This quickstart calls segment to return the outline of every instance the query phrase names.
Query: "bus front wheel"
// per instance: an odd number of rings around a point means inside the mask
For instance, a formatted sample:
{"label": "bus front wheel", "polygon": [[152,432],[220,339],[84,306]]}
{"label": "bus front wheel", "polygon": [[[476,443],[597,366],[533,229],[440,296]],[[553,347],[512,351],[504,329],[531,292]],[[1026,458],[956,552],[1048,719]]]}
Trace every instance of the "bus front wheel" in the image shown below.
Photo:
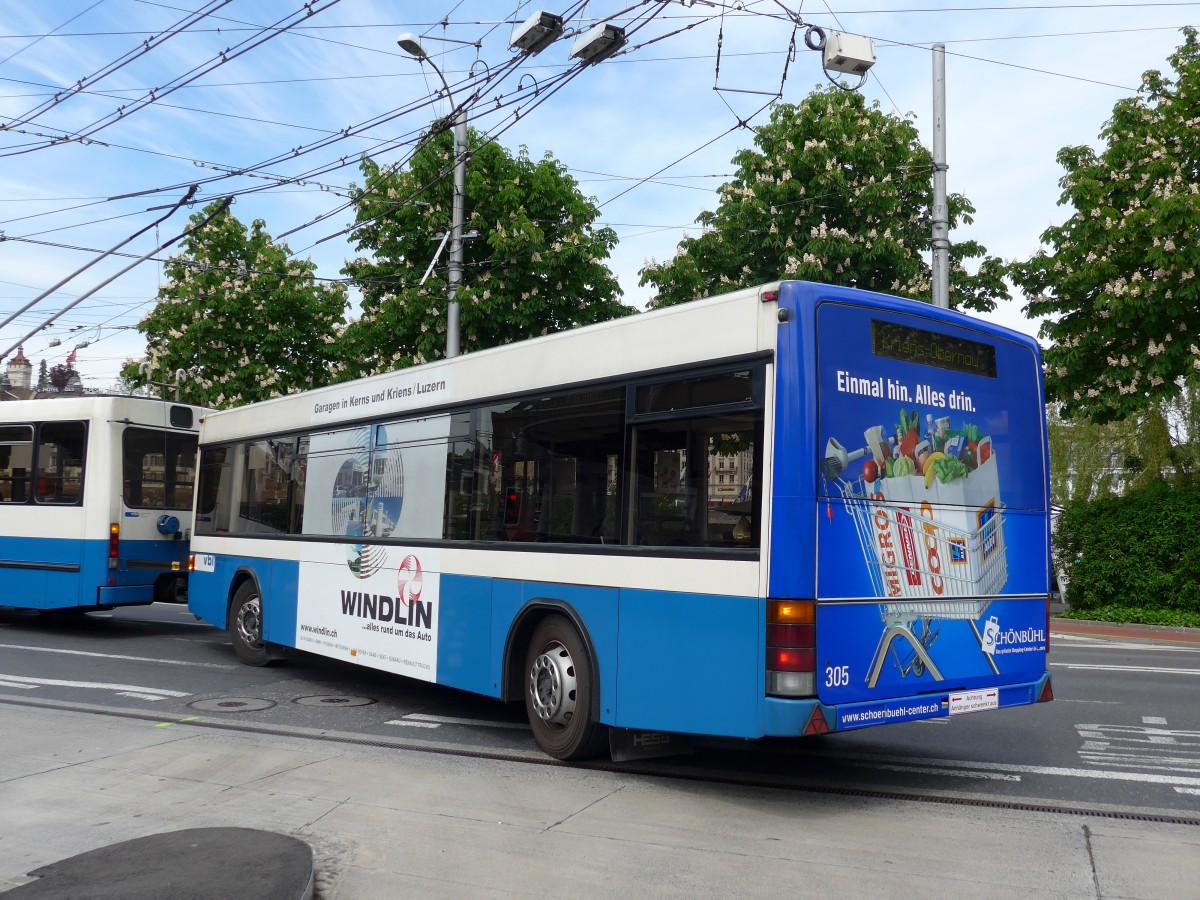
{"label": "bus front wheel", "polygon": [[580,760],[597,756],[607,748],[607,729],[596,720],[596,711],[592,709],[592,666],[587,648],[574,626],[564,616],[552,615],[542,620],[535,629],[526,657],[524,693],[527,713],[536,742],[548,755],[561,760]]}
{"label": "bus front wheel", "polygon": [[256,584],[250,579],[241,584],[235,593],[232,605],[227,629],[236,655],[243,663],[254,666],[265,666],[272,660],[263,637],[262,626],[263,619],[261,594]]}

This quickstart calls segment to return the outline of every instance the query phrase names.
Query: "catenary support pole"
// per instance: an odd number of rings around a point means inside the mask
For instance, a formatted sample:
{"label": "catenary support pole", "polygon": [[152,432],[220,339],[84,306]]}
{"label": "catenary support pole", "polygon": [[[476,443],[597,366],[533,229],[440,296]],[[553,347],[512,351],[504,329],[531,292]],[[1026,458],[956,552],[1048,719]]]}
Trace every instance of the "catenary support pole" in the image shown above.
{"label": "catenary support pole", "polygon": [[945,45],[940,43],[933,46],[933,196],[932,223],[932,296],[934,306],[949,308],[948,284],[949,249],[948,226],[946,143]]}

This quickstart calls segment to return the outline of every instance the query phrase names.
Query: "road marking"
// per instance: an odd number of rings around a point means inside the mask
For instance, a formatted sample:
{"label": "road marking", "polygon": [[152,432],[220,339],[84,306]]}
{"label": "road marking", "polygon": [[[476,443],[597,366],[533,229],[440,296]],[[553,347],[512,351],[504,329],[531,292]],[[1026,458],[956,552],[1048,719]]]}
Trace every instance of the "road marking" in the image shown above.
{"label": "road marking", "polygon": [[1078,752],[1081,761],[1091,765],[1122,769],[1135,769],[1164,772],[1200,773],[1200,753],[1195,748],[1200,747],[1200,731],[1173,730],[1162,727],[1168,720],[1159,716],[1144,716],[1142,725],[1091,724],[1077,724],[1076,729],[1080,737],[1085,739]]}
{"label": "road marking", "polygon": [[117,695],[137,699],[141,699],[151,701],[161,701],[167,699],[165,696],[134,691],[119,691]]}
{"label": "road marking", "polygon": [[34,684],[24,684],[7,681],[0,681],[0,687],[16,688],[29,690],[36,689],[38,685]]}
{"label": "road marking", "polygon": [[198,662],[176,659],[154,658],[85,651],[23,645],[0,644],[0,649],[8,649],[55,653],[70,655],[173,665],[220,669],[239,669],[240,665]]}
{"label": "road marking", "polygon": [[1196,795],[1200,795],[1200,788],[1190,788],[1176,787],[1174,791],[1184,794]]}
{"label": "road marking", "polygon": [[860,767],[927,774],[1018,782],[1022,780],[1020,775],[1006,774],[985,771],[921,765],[883,764],[864,761],[851,763]]}
{"label": "road marking", "polygon": [[[1129,743],[1181,743],[1191,745],[1200,745],[1200,731],[1149,728],[1133,725],[1099,724],[1076,724],[1076,730],[1081,737],[1117,740]],[[1154,740],[1157,738],[1166,738],[1169,740]]]}
{"label": "road marking", "polygon": [[1200,759],[1184,757],[1168,757],[1152,760],[1136,755],[1107,752],[1103,753],[1081,753],[1080,757],[1086,762],[1119,768],[1138,768],[1159,771],[1172,771],[1190,773],[1200,773]]}
{"label": "road marking", "polygon": [[159,695],[163,697],[175,697],[180,698],[190,696],[189,693],[143,686],[107,683],[37,678],[1,674],[0,682],[13,682],[35,686],[50,686],[108,690],[119,692],[128,691]]}
{"label": "road marking", "polygon": [[[933,758],[920,760],[917,765],[943,766],[954,769],[991,771],[1025,775],[1040,775],[1147,783],[1200,788],[1200,778],[1133,772],[1053,766],[1045,766]],[[811,754],[853,764],[856,760],[877,761],[893,764],[913,765],[914,761],[909,757],[889,755],[853,754],[828,752]]]}
{"label": "road marking", "polygon": [[1121,701],[1115,701],[1093,700],[1082,699],[1062,698],[1056,697],[1054,701],[1056,704],[1075,703],[1110,705],[1122,705]]}
{"label": "road marking", "polygon": [[1180,645],[1143,642],[1121,641],[1111,639],[1051,633],[1060,650],[1089,650],[1094,649],[1127,651],[1200,653],[1200,646],[1184,644]]}
{"label": "road marking", "polygon": [[175,724],[183,724],[195,721],[200,717],[194,716],[188,716],[174,722],[164,722],[156,724],[154,727],[159,728],[167,728],[171,727]]}
{"label": "road marking", "polygon": [[1163,674],[1200,675],[1200,669],[1172,668],[1137,666],[1128,666],[1097,664],[1051,663],[1052,667],[1072,669],[1130,672],[1137,672]]}
{"label": "road marking", "polygon": [[482,720],[421,714],[410,714],[399,720],[392,720],[386,724],[406,725],[414,727],[437,727],[441,725],[460,725],[525,730],[530,730],[530,726],[526,723],[510,723]]}

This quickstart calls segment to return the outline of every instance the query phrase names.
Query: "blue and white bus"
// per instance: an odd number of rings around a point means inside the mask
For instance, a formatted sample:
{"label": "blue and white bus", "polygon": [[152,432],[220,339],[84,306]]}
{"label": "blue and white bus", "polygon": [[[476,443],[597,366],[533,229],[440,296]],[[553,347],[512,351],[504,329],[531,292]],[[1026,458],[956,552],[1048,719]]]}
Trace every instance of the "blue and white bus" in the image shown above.
{"label": "blue and white bus", "polygon": [[1052,698],[1047,663],[1049,565],[1048,464],[1039,349],[1032,338],[956,313],[883,295],[801,282],[780,282],[206,416],[202,426],[190,609],[228,634],[242,661],[266,665],[283,646],[506,700],[524,700],[537,744],[560,760],[596,755],[619,730],[748,738],[813,734],[1027,704]]}
{"label": "blue and white bus", "polygon": [[193,407],[157,399],[122,396],[87,396],[0,402],[0,605],[50,611],[85,612],[125,605],[186,601],[186,585],[200,411]]}

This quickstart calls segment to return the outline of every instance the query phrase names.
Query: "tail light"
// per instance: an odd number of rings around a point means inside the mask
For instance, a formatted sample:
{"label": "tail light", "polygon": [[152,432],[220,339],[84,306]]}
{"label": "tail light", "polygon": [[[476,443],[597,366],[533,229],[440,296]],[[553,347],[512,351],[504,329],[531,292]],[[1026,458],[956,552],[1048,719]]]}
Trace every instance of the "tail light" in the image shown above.
{"label": "tail light", "polygon": [[1037,702],[1048,702],[1053,701],[1054,697],[1053,694],[1052,683],[1049,677],[1047,677],[1044,683],[1040,694],[1038,698]]}
{"label": "tail light", "polygon": [[815,603],[811,601],[791,601],[769,600],[767,610],[766,656],[766,693],[773,696],[794,697],[813,696],[815,691]]}
{"label": "tail light", "polygon": [[108,569],[117,569],[119,564],[120,527],[119,523],[111,523],[108,544]]}

